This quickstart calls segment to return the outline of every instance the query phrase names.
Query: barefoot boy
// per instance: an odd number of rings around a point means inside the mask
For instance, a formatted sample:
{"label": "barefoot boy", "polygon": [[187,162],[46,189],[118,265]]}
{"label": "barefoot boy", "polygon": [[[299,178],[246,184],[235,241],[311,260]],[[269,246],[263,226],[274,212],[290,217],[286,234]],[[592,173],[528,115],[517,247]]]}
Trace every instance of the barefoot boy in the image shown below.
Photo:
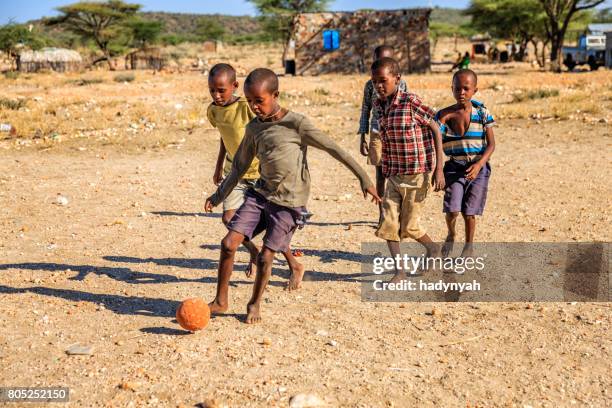
{"label": "barefoot boy", "polygon": [[[436,192],[444,187],[442,144],[439,129],[433,118],[435,113],[415,95],[399,89],[400,75],[398,62],[390,58],[381,58],[372,64],[372,81],[378,94],[375,107],[378,111],[382,145],[382,157],[381,161],[383,174],[388,180],[383,201],[383,218],[376,233],[377,236],[387,241],[391,255],[396,258],[400,251],[400,241],[404,238],[412,238],[425,246],[428,256],[438,256],[440,250],[419,224],[419,216],[432,183]],[[398,282],[406,278],[405,270],[397,270],[392,282]]]}
{"label": "barefoot boy", "polygon": [[[307,146],[323,149],[346,166],[359,178],[365,198],[369,192],[376,202],[380,201],[373,185],[364,170],[334,142],[322,133],[303,115],[283,109],[278,103],[278,79],[272,70],[261,68],[251,72],[245,81],[244,90],[248,103],[257,117],[247,125],[245,137],[235,156],[230,174],[221,184],[216,192],[206,200],[205,209],[209,212],[226,197],[249,167],[256,156],[260,161],[260,177],[255,186],[247,191],[245,203],[241,206],[228,226],[229,232],[222,241],[216,298],[210,305],[212,313],[225,312],[228,307],[228,287],[235,251],[245,237],[250,238],[260,222],[265,221],[266,231],[263,240],[264,245],[257,259],[257,273],[252,296],[247,306],[247,324],[260,321],[260,302],[271,273],[274,252],[286,251],[308,199],[310,190],[310,176],[306,158]],[[303,278],[294,273],[291,279],[296,283]]]}
{"label": "barefoot boy", "polygon": [[493,127],[495,123],[492,116],[482,103],[471,99],[477,91],[477,76],[472,70],[462,69],[453,74],[452,91],[457,103],[440,111],[436,116],[441,132],[444,152],[450,159],[444,164],[444,171],[446,186],[443,209],[448,227],[448,233],[442,252],[444,258],[452,251],[457,217],[461,213],[465,223],[465,244],[461,257],[469,257],[473,255],[473,242],[477,215],[482,215],[486,200],[491,169],[488,162],[495,148]]}
{"label": "barefoot boy", "polygon": [[[376,169],[376,186],[378,195],[383,196],[385,188],[385,180],[380,162],[381,156],[381,145],[377,111],[373,107],[373,103],[377,98],[377,94],[371,79],[365,83],[359,126],[360,142],[360,151],[362,155],[368,157],[368,164],[374,165]],[[393,58],[393,47],[386,45],[375,47],[373,57],[374,61],[378,60],[385,57]],[[399,85],[400,90],[407,92],[407,86],[405,81],[401,79]],[[379,224],[382,219],[382,206],[379,206]],[[366,141],[366,136],[369,132],[370,137],[369,144]]]}
{"label": "barefoot boy", "polygon": [[[219,147],[219,151],[213,177],[214,184],[219,185],[224,177],[228,175],[231,169],[233,159],[244,136],[246,125],[255,116],[250,109],[246,100],[235,95],[239,84],[236,79],[236,72],[232,66],[224,63],[214,65],[209,73],[208,82],[209,89],[213,102],[208,106],[207,117],[212,126],[218,129],[221,137]],[[227,226],[238,208],[244,203],[246,191],[254,185],[259,176],[257,159],[255,159],[235,186],[223,201],[223,209],[222,222]],[[259,250],[251,240],[245,239],[242,243],[249,252],[251,259],[246,271],[247,278],[251,276]],[[303,270],[303,266],[292,256],[291,251],[287,250],[284,254],[291,270]],[[292,287],[288,289],[296,289]]]}

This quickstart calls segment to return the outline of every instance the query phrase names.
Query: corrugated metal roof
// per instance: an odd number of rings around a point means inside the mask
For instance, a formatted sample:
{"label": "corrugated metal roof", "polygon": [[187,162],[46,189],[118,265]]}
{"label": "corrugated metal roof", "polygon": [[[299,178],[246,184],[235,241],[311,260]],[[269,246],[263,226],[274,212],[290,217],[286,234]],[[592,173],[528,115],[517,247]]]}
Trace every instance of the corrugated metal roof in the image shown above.
{"label": "corrugated metal roof", "polygon": [[587,27],[589,33],[596,34],[604,34],[604,33],[612,31],[612,23],[607,23],[609,24],[589,24]]}

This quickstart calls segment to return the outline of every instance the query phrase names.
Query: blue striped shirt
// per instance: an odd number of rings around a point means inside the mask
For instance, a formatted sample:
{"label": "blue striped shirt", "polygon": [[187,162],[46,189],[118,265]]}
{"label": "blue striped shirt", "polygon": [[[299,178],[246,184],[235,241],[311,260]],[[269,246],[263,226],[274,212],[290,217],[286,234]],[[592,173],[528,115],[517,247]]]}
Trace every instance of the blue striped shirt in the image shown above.
{"label": "blue striped shirt", "polygon": [[471,100],[472,108],[470,124],[465,134],[461,135],[457,134],[447,125],[440,122],[440,112],[436,114],[435,118],[439,126],[442,137],[443,149],[446,156],[456,160],[472,162],[480,159],[487,146],[486,135],[486,129],[495,125],[494,119],[486,107],[480,102],[475,100]]}

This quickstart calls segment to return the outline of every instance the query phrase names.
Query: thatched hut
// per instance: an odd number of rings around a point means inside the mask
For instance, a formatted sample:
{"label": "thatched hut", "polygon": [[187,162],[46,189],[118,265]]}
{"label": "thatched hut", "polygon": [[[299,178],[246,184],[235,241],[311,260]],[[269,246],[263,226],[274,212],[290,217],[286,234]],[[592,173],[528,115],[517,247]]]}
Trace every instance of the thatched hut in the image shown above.
{"label": "thatched hut", "polygon": [[80,54],[74,50],[57,48],[44,48],[38,51],[26,50],[22,51],[18,56],[16,61],[17,65],[17,70],[21,72],[36,72],[42,70],[51,70],[59,72],[76,71],[81,69],[83,60]]}
{"label": "thatched hut", "polygon": [[126,57],[126,69],[146,69],[161,70],[167,63],[167,57],[163,54],[159,48],[147,48],[145,49],[140,49],[130,53]]}

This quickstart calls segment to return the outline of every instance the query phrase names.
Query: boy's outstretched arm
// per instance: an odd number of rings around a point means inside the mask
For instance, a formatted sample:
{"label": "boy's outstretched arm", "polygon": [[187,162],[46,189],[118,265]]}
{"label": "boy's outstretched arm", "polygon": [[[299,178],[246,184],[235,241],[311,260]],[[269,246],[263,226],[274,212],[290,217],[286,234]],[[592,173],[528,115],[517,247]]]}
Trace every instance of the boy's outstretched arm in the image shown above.
{"label": "boy's outstretched arm", "polygon": [[364,135],[369,133],[369,121],[372,108],[372,101],[371,96],[373,88],[372,81],[367,81],[364,87],[362,103],[361,108],[361,114],[359,124],[359,129],[358,134]]}
{"label": "boy's outstretched arm", "polygon": [[445,180],[443,171],[443,167],[444,157],[442,145],[442,139],[439,127],[434,119],[430,119],[428,125],[433,132],[434,146],[435,146],[436,164],[432,180],[432,184],[434,187],[434,191],[438,191],[445,188]]}
{"label": "boy's outstretched arm", "polygon": [[369,193],[373,198],[372,202],[380,203],[381,199],[376,192],[375,186],[365,171],[348,153],[343,150],[330,138],[324,134],[313,125],[308,118],[304,118],[301,123],[298,130],[304,144],[310,146],[320,149],[328,153],[350,170],[359,180],[361,185],[361,189],[366,199]]}
{"label": "boy's outstretched arm", "polygon": [[254,135],[247,130],[243,139],[234,157],[230,174],[225,178],[214,194],[207,198],[205,204],[205,212],[211,212],[213,208],[221,203],[237,185],[239,181],[248,169],[255,157]]}
{"label": "boy's outstretched arm", "polygon": [[486,127],[486,134],[487,146],[481,157],[478,161],[474,163],[466,169],[466,179],[471,180],[475,179],[479,173],[481,169],[488,161],[495,149],[495,143],[494,132],[492,127]]}
{"label": "boy's outstretched arm", "polygon": [[223,168],[226,152],[226,150],[223,142],[220,138],[219,150],[215,167],[215,171],[213,177],[213,182],[217,187],[221,183],[223,174]]}
{"label": "boy's outstretched arm", "polygon": [[369,128],[370,126],[369,121],[371,113],[372,107],[372,102],[371,98],[372,88],[371,81],[369,81],[365,84],[362,102],[361,113],[359,124],[360,144],[360,152],[363,156],[367,156],[368,152],[368,146],[366,140],[365,135],[369,133]]}

